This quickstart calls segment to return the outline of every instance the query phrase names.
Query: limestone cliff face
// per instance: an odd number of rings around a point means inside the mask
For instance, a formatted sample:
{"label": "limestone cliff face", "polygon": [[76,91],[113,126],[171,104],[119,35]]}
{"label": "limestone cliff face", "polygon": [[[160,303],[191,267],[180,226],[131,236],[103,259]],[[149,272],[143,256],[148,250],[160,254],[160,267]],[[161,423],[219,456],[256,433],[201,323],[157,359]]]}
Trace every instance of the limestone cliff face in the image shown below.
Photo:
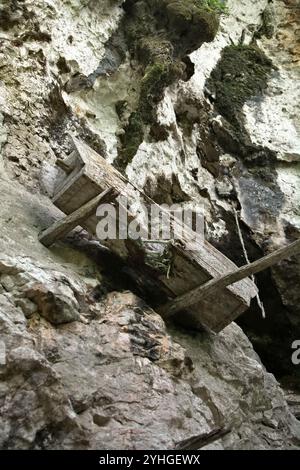
{"label": "limestone cliff face", "polygon": [[[205,209],[207,238],[238,264],[245,263],[234,214],[237,209],[249,257],[253,259],[300,236],[299,48],[299,1],[228,0],[227,7],[212,8],[209,1],[57,0],[2,0],[0,7],[0,191],[0,448],[71,449],[172,449],[183,440],[224,425],[232,431],[210,447],[222,449],[300,448],[300,425],[288,406],[284,394],[273,375],[267,372],[242,329],[234,323],[217,336],[182,331],[165,325],[160,316],[131,292],[136,290],[117,263],[95,240],[78,231],[49,250],[37,242],[38,233],[60,215],[50,201],[57,173],[56,158],[63,158],[70,152],[69,132],[80,137],[125,173],[130,180],[159,202],[175,202]],[[267,317],[264,321],[255,303],[240,321],[266,366],[287,386],[299,387],[299,367],[291,365],[291,342],[300,338],[299,305],[300,267],[296,257],[257,278]]]}

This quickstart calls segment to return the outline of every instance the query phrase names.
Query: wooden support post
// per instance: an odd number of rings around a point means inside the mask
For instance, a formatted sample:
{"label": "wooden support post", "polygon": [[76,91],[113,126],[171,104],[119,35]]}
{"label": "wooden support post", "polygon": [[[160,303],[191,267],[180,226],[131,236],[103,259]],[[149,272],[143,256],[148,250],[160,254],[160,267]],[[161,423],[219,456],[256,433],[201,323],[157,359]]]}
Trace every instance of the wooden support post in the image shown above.
{"label": "wooden support post", "polygon": [[77,226],[79,225],[89,217],[94,214],[94,212],[100,203],[105,203],[109,202],[113,200],[117,197],[118,193],[114,188],[109,188],[98,195],[78,209],[69,215],[56,222],[51,226],[40,234],[39,239],[40,242],[47,247],[51,246],[54,242],[62,238]]}
{"label": "wooden support post", "polygon": [[158,309],[159,313],[165,318],[169,318],[179,311],[196,304],[207,297],[211,294],[256,273],[260,272],[287,258],[300,253],[300,239],[272,253],[271,253],[252,263],[239,268],[223,276],[213,279],[202,285],[197,287],[183,295],[179,296]]}

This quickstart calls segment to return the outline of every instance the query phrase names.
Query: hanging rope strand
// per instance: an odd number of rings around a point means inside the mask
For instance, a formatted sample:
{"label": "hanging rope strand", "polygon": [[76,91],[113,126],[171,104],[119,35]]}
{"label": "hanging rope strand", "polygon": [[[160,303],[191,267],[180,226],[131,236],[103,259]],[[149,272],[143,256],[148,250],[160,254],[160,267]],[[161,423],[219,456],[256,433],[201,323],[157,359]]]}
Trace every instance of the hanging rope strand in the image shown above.
{"label": "hanging rope strand", "polygon": [[[250,262],[246,248],[240,225],[238,214],[237,210],[233,207],[238,233],[241,244],[246,262],[248,263],[246,264],[250,264]],[[262,316],[265,320],[266,316],[266,312],[262,301],[261,300],[258,292],[256,296],[257,302],[262,314]],[[256,280],[254,275],[251,276],[252,281],[256,284]]]}

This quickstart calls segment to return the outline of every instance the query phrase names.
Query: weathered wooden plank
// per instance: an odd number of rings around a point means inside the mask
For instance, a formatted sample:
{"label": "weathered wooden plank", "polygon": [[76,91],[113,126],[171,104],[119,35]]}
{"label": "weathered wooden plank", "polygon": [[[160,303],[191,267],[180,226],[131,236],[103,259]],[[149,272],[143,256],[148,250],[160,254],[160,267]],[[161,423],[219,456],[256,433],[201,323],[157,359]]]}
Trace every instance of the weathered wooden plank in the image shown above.
{"label": "weathered wooden plank", "polygon": [[300,239],[287,246],[279,249],[274,252],[267,255],[262,258],[235,270],[223,276],[211,280],[205,284],[201,285],[169,302],[159,309],[160,313],[165,317],[169,318],[181,310],[183,310],[203,300],[210,295],[226,287],[252,275],[262,271],[285,259],[297,254],[300,253]]}
{"label": "weathered wooden plank", "polygon": [[[255,285],[248,278],[235,284],[219,290],[217,295],[211,295],[197,303],[187,310],[185,310],[184,315],[180,314],[176,315],[176,322],[181,324],[186,327],[198,329],[204,326],[217,333],[238,317],[250,304],[251,298],[255,297],[257,291]],[[230,272],[237,268],[233,262],[226,258],[224,263],[224,256],[207,242],[203,241],[196,252],[187,251],[182,247],[178,246],[174,250],[172,267],[169,279],[164,279],[164,282],[172,293],[169,297],[169,299],[175,298],[207,282],[213,278],[217,278]],[[162,300],[161,305],[165,303]]]}
{"label": "weathered wooden plank", "polygon": [[[184,234],[180,239],[180,243],[174,243],[170,249],[171,259],[166,269],[155,266],[149,260],[149,246],[135,240],[128,238],[124,240],[107,240],[102,242],[116,254],[122,258],[128,267],[131,276],[138,280],[139,285],[152,286],[151,295],[159,300],[155,305],[160,305],[171,299],[181,295],[212,279],[228,273],[235,269],[236,265],[206,241],[199,242],[193,251],[185,249],[194,238],[194,233],[188,226],[184,226]],[[133,213],[128,218],[129,220],[136,217],[137,200],[149,208],[154,204],[160,210],[166,211],[159,206],[140,189],[132,184],[101,156],[83,142],[74,139],[74,147],[78,159],[70,159],[75,166],[75,170],[68,174],[53,199],[54,204],[66,214],[71,214],[99,193],[111,187],[116,188],[120,195],[128,200],[128,207]],[[245,279],[240,282],[222,289],[218,293],[218,298],[208,298],[196,304],[183,315],[178,315],[175,320],[181,322],[186,326],[196,329],[205,326],[216,332],[220,331],[246,309],[257,292],[255,285],[249,279]],[[80,224],[94,236],[98,222],[95,213]],[[150,247],[155,257],[161,251],[158,244]],[[171,223],[174,233],[178,221],[175,217]],[[120,222],[117,210],[116,217],[116,223]]]}
{"label": "weathered wooden plank", "polygon": [[201,434],[197,436],[194,436],[183,441],[177,442],[175,449],[178,450],[197,450],[203,447],[220,439],[232,431],[230,428],[219,427],[214,429],[210,432]]}
{"label": "weathered wooden plank", "polygon": [[74,212],[67,216],[56,222],[51,226],[40,234],[39,241],[44,245],[48,247],[52,245],[56,241],[62,238],[66,235],[77,226],[79,225],[93,214],[100,203],[104,203],[109,202],[116,198],[117,194],[118,194],[114,188],[111,188],[104,191],[100,194],[78,209]]}
{"label": "weathered wooden plank", "polygon": [[75,169],[77,164],[78,164],[77,153],[75,149],[69,156],[63,159],[59,158],[56,161],[56,165],[59,167],[68,174],[69,174]]}
{"label": "weathered wooden plank", "polygon": [[[145,205],[155,205],[160,208],[154,201],[143,193],[139,188],[135,188],[130,182],[102,157],[84,143],[75,138],[73,138],[74,144],[80,158],[85,164],[83,168],[84,178],[88,178],[86,185],[95,185],[102,190],[106,189],[107,185],[117,188],[121,195],[127,198],[129,203],[133,202],[137,197],[137,193],[139,193]],[[185,226],[184,233],[184,238],[182,241],[183,248],[179,245],[174,246],[174,250],[180,258],[185,258],[188,263],[200,266],[205,273],[208,279],[230,271],[236,265],[209,243],[205,241],[198,243],[197,249],[193,251],[186,251],[184,245],[188,243],[194,234],[189,227]],[[72,200],[75,207],[78,202],[78,197],[73,197],[79,189],[74,184],[74,180],[71,178],[62,191],[54,197],[53,201],[62,211],[68,211]],[[246,278],[240,285],[230,288],[234,294],[241,295],[241,289],[244,294],[252,290],[251,295],[256,295],[256,290],[251,281]],[[175,220],[171,221],[173,228],[179,223]],[[82,179],[82,174],[80,170],[79,177],[77,181]],[[84,193],[87,193],[85,188]]]}

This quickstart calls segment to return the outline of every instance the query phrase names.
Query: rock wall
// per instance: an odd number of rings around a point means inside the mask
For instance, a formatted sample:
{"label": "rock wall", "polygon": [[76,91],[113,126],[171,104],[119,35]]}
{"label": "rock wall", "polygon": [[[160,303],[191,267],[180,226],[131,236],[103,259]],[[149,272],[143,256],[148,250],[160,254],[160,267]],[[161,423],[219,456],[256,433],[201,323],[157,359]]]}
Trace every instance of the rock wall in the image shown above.
{"label": "rock wall", "polygon": [[[297,1],[228,0],[226,15],[207,6],[209,2],[105,0],[97,1],[71,0],[3,0],[0,7],[0,166],[1,170],[0,239],[0,372],[0,448],[93,449],[171,449],[185,439],[224,425],[231,431],[209,449],[300,448],[300,425],[289,409],[283,393],[274,376],[267,372],[242,330],[233,323],[218,336],[182,331],[163,323],[161,317],[131,292],[135,290],[118,264],[119,277],[113,274],[117,262],[95,241],[79,230],[50,250],[37,243],[38,232],[60,216],[50,200],[57,171],[55,161],[70,152],[68,133],[74,133],[124,171],[129,179],[161,203],[171,201],[194,207],[204,207],[207,238],[238,264],[245,264],[233,211],[237,209],[245,241],[251,260],[293,239],[299,234],[299,34]],[[268,319],[263,320],[255,303],[241,322],[267,366],[290,385],[299,382],[299,371],[290,362],[292,340],[299,338],[299,262],[295,257],[257,278]],[[146,20],[145,38],[136,25]]]}

